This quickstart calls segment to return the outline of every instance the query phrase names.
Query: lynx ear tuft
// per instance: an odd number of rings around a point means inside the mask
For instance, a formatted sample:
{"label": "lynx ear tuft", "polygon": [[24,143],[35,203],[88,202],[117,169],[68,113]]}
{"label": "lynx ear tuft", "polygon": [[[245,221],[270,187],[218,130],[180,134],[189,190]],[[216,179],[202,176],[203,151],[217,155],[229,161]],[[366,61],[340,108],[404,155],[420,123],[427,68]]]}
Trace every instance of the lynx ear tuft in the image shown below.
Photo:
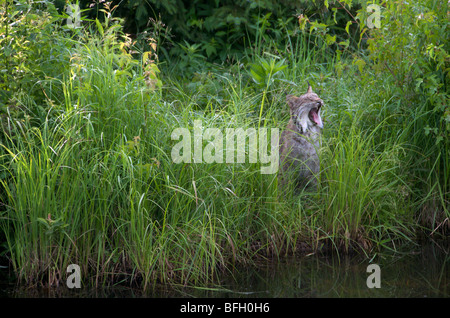
{"label": "lynx ear tuft", "polygon": [[307,80],[308,86],[307,93],[313,93],[312,88],[309,82]]}

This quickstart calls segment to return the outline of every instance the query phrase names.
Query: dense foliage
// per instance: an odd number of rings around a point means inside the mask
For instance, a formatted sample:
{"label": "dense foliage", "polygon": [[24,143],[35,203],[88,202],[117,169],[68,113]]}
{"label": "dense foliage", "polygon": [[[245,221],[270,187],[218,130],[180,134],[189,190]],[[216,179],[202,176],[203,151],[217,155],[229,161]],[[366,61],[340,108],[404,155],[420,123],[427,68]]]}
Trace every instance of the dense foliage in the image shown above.
{"label": "dense foliage", "polygon": [[[276,1],[272,0],[250,1],[241,0],[235,1],[228,0],[214,1],[197,0],[193,1],[173,0],[155,1],[137,0],[124,3],[118,0],[110,2],[112,7],[116,5],[115,14],[125,19],[124,31],[135,34],[147,31],[152,33],[159,43],[165,43],[160,48],[161,57],[171,57],[189,54],[189,50],[194,50],[197,57],[206,58],[211,61],[239,60],[246,55],[246,49],[253,48],[261,51],[261,41],[269,43],[275,48],[282,50],[286,45],[288,40],[285,33],[294,33],[297,25],[299,16],[310,17],[310,21],[317,27],[322,28],[328,26],[330,35],[341,37],[346,33],[344,29],[348,20],[347,10],[356,15],[356,10],[361,8],[359,2],[345,8],[343,4],[336,1],[308,1],[288,0]],[[82,7],[88,9],[88,16],[101,19],[103,15],[98,11],[104,6],[104,2],[98,2],[84,0],[80,1]]]}
{"label": "dense foliage", "polygon": [[[447,4],[443,1],[421,0],[411,4],[403,1],[206,1],[82,1],[71,6],[64,1],[6,0],[0,6],[0,157],[0,237],[3,257],[22,281],[54,285],[63,280],[68,263],[80,264],[87,283],[132,282],[147,288],[156,281],[201,284],[214,282],[219,269],[228,269],[238,263],[250,264],[256,257],[277,257],[298,251],[336,250],[340,252],[362,251],[370,257],[382,249],[394,249],[421,236],[449,237],[450,112],[448,100],[449,56]],[[308,80],[325,102],[323,113],[325,127],[321,163],[320,185],[316,193],[281,194],[276,175],[260,175],[261,163],[212,164],[174,163],[171,157],[173,129],[180,127],[193,128],[193,120],[201,120],[204,128],[284,128],[288,119],[286,93],[303,94]]]}

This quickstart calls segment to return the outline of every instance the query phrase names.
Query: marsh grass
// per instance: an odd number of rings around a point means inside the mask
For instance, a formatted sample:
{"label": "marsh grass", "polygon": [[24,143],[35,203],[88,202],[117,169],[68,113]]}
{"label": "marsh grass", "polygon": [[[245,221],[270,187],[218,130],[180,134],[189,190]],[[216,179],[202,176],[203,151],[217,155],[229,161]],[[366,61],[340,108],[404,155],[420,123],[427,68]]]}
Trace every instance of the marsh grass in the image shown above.
{"label": "marsh grass", "polygon": [[395,237],[412,233],[404,216],[409,206],[405,198],[404,181],[401,174],[401,154],[406,150],[400,140],[394,138],[386,139],[382,142],[378,142],[375,137],[386,123],[384,119],[372,130],[362,130],[358,124],[359,114],[354,118],[350,127],[343,127],[342,123],[337,123],[329,130],[334,133],[325,137],[326,143],[323,154],[322,187],[320,195],[322,202],[324,229],[347,250],[351,246],[367,250],[374,244],[382,245],[392,240],[388,238],[391,234]]}
{"label": "marsh grass", "polygon": [[233,103],[237,114],[202,114],[195,109],[195,100],[179,108],[177,103],[168,104],[158,98],[158,94],[139,84],[140,78],[126,80],[126,87],[138,88],[125,93],[122,76],[109,68],[116,66],[103,56],[95,42],[88,47],[83,46],[75,53],[80,72],[61,83],[63,109],[52,109],[39,128],[30,122],[8,121],[8,138],[4,143],[3,168],[10,176],[1,181],[5,192],[6,211],[2,220],[12,264],[20,280],[32,284],[56,285],[62,282],[65,276],[64,270],[71,263],[79,264],[87,283],[97,286],[117,282],[141,283],[145,289],[157,282],[203,283],[216,281],[218,269],[226,269],[230,259],[235,263],[250,259],[262,249],[272,249],[276,244],[276,231],[281,231],[281,225],[271,222],[274,217],[268,201],[274,201],[274,176],[262,177],[257,164],[174,164],[169,154],[174,143],[169,136],[175,127],[192,127],[192,118],[202,119],[204,125],[222,128],[256,124],[253,118],[243,120],[239,118],[245,110],[235,95]]}
{"label": "marsh grass", "polygon": [[[239,64],[196,73],[190,81],[167,77],[161,89],[145,85],[144,62],[134,59],[123,46],[117,29],[106,29],[103,39],[94,36],[77,41],[70,51],[70,64],[62,79],[47,79],[53,87],[48,102],[51,106],[40,121],[18,120],[10,115],[3,124],[2,171],[6,177],[1,179],[4,208],[0,227],[5,234],[9,259],[21,282],[52,286],[65,283],[66,267],[71,263],[81,265],[83,284],[96,287],[114,284],[134,284],[146,289],[155,287],[157,283],[204,286],[220,283],[220,273],[233,271],[236,265],[250,266],[259,260],[282,257],[296,252],[318,252],[324,244],[331,244],[339,253],[358,248],[369,254],[382,248],[395,249],[395,243],[412,238],[408,181],[402,174],[405,136],[398,135],[388,119],[370,121],[373,112],[389,112],[369,102],[373,94],[358,87],[352,76],[337,80],[333,74],[333,61],[321,61],[306,48],[306,40],[300,37],[286,49],[286,66],[271,84],[256,87],[248,74]],[[194,120],[201,120],[204,128],[275,128],[283,129],[289,117],[284,98],[286,92],[303,93],[306,74],[314,74],[313,79],[320,79],[321,97],[327,102],[324,108],[325,128],[321,164],[320,185],[317,192],[284,193],[278,188],[277,174],[261,175],[261,163],[174,163],[170,152],[175,143],[170,136],[175,127],[192,129]],[[34,109],[33,100],[17,99],[23,108]],[[351,103],[352,108],[344,109],[340,106]]]}

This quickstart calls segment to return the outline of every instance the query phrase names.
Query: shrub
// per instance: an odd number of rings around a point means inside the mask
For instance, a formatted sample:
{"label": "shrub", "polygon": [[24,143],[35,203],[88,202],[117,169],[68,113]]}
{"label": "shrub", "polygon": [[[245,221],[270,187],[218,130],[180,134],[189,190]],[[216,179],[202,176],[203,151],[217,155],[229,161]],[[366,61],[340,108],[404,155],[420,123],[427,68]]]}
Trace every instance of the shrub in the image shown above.
{"label": "shrub", "polygon": [[397,107],[394,111],[403,115],[397,119],[402,121],[407,138],[414,150],[410,154],[418,165],[411,170],[416,179],[414,188],[421,211],[420,215],[427,227],[433,230],[440,227],[444,231],[450,229],[450,223],[444,224],[450,215],[449,205],[450,181],[450,113],[448,89],[450,60],[448,36],[449,24],[446,1],[421,0],[411,3],[400,1],[374,1],[381,9],[380,28],[367,29],[365,22],[367,16],[365,10],[360,11],[361,28],[368,33],[367,48],[370,65],[378,74],[377,79],[380,83],[390,76],[390,87],[386,92],[386,97],[391,94],[400,100]]}

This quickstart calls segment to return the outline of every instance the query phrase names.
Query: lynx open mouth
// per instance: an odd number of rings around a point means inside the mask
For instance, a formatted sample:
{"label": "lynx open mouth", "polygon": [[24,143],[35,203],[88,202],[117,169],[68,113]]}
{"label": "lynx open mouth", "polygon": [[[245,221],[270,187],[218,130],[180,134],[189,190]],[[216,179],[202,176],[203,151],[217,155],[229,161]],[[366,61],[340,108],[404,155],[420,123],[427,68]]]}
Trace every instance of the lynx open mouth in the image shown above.
{"label": "lynx open mouth", "polygon": [[320,108],[320,105],[319,108],[312,108],[309,112],[309,119],[313,122],[318,126],[321,128],[323,128],[323,124],[321,118],[318,113]]}

